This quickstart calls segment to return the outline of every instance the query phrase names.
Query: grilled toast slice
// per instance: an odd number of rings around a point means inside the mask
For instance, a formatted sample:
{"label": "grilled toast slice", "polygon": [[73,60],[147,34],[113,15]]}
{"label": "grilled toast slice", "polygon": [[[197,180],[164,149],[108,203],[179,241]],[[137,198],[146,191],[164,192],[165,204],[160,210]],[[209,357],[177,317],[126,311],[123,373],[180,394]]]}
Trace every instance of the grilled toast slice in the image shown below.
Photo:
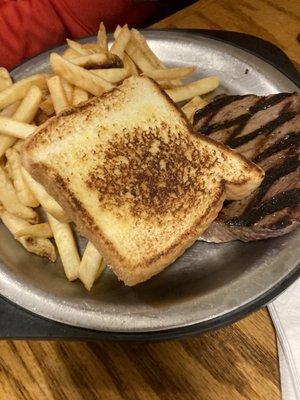
{"label": "grilled toast slice", "polygon": [[22,157],[25,168],[59,203],[84,235],[99,249],[118,278],[128,285],[134,285],[148,279],[168,266],[190,246],[218,215],[225,199],[240,199],[248,195],[259,185],[263,178],[263,171],[229,148],[194,132],[183,114],[154,81],[145,77],[130,77],[118,87],[98,98],[94,98],[49,120],[25,142]]}

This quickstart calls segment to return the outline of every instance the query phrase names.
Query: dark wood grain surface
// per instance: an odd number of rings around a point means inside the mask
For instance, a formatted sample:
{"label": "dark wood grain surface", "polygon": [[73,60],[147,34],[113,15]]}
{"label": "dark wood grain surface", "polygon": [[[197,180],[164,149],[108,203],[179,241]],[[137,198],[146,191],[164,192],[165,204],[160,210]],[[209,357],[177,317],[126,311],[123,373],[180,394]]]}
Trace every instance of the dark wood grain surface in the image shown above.
{"label": "dark wood grain surface", "polygon": [[[0,341],[0,400],[66,400],[119,400],[123,399],[158,400],[279,400],[280,396],[276,342],[273,327],[266,309],[255,313],[231,326],[194,338],[171,342],[146,344],[118,343],[76,342]],[[227,29],[253,34],[272,42],[285,51],[296,64],[300,65],[300,45],[296,38],[300,31],[300,0],[202,0],[155,25],[155,27]]]}
{"label": "dark wood grain surface", "polygon": [[170,342],[141,344],[127,343],[74,342],[4,341],[0,342],[0,400],[20,399],[29,400],[96,400],[103,399],[119,400],[123,399],[134,400],[180,400],[184,399],[193,400],[254,400],[259,399],[268,400],[279,399],[277,360],[273,327],[266,312],[261,311],[229,327],[194,338]]}

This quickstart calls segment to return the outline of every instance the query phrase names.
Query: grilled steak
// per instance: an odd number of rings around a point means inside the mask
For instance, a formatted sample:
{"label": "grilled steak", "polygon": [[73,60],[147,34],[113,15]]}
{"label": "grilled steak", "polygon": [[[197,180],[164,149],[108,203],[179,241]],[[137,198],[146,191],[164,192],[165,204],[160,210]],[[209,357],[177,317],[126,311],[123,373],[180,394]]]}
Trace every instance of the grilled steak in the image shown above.
{"label": "grilled steak", "polygon": [[249,197],[240,201],[232,201],[225,204],[217,219],[202,236],[204,240],[215,242],[225,242],[238,239],[248,241],[280,236],[293,230],[299,225],[300,215],[300,95],[295,93],[280,93],[261,97],[253,95],[240,96],[236,95],[231,96],[223,95],[217,97],[205,107],[196,112],[194,118],[194,129],[200,133],[227,144],[263,168],[266,174],[261,186]]}

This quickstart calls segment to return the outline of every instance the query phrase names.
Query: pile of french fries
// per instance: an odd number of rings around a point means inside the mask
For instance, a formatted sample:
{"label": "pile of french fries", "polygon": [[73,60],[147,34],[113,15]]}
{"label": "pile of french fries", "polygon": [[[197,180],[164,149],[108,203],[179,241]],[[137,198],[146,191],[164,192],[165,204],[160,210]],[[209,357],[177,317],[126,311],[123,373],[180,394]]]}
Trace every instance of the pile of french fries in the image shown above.
{"label": "pile of french fries", "polygon": [[[101,22],[96,43],[81,44],[67,39],[67,48],[62,55],[51,53],[50,60],[53,74],[37,74],[13,83],[9,73],[5,68],[0,68],[0,218],[16,240],[20,242],[26,250],[55,262],[56,258],[55,242],[67,278],[71,281],[79,278],[89,291],[105,269],[105,261],[92,243],[88,242],[81,260],[69,220],[61,206],[47,193],[43,186],[36,182],[22,166],[20,154],[23,140],[34,132],[45,121],[69,108],[88,100],[91,96],[98,96],[116,86],[129,76],[146,75],[157,81],[175,103],[187,102],[181,109],[191,121],[195,111],[203,107],[206,103],[200,96],[216,89],[219,84],[219,77],[212,76],[186,84],[181,81],[192,74],[197,69],[193,66],[169,68],[155,55],[140,32],[127,26],[117,27],[114,33],[114,40],[109,50],[105,26]],[[39,212],[41,206],[45,213]]]}

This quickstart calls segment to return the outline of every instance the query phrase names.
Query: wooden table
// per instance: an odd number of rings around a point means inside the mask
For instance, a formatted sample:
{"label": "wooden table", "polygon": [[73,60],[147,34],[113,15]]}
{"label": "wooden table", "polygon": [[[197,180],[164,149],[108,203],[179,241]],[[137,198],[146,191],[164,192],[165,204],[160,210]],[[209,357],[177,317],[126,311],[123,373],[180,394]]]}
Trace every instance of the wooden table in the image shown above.
{"label": "wooden table", "polygon": [[[0,342],[0,400],[30,399],[49,400],[97,400],[101,399],[156,400],[160,399],[173,400],[247,400],[280,400],[280,394],[275,336],[272,324],[266,310],[262,310],[233,325],[195,338],[172,342],[151,344],[70,342],[7,341]],[[294,62],[300,65],[300,44],[295,40],[300,31],[300,0],[202,0],[155,25],[155,27],[202,28],[235,30],[256,35],[273,42],[284,50]]]}

